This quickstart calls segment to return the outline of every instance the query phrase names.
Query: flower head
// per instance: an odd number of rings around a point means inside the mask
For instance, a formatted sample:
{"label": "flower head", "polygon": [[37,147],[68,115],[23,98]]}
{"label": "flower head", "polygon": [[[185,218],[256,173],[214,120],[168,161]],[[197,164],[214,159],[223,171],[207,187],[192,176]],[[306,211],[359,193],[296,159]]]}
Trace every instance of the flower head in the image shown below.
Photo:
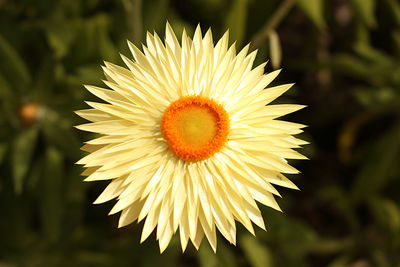
{"label": "flower head", "polygon": [[282,121],[276,118],[301,109],[302,105],[269,105],[272,101],[289,89],[291,83],[267,88],[280,71],[264,74],[265,63],[257,67],[252,67],[257,52],[248,53],[249,45],[236,54],[235,45],[228,47],[228,32],[214,45],[210,29],[203,37],[199,26],[196,30],[192,41],[184,31],[180,45],[168,23],[166,29],[165,43],[156,35],[147,34],[147,46],[143,46],[143,53],[128,41],[134,60],[121,56],[128,69],[106,62],[104,69],[107,89],[91,86],[85,86],[89,91],[108,103],[87,102],[91,109],[77,111],[78,115],[92,122],[76,127],[82,130],[98,133],[102,136],[87,142],[82,149],[91,153],[77,162],[87,168],[83,174],[87,176],[86,181],[112,180],[94,203],[102,203],[116,198],[117,202],[109,214],[120,213],[119,228],[136,221],[145,220],[141,240],[145,240],[155,228],[161,252],[166,248],[173,234],[179,229],[181,245],[185,251],[189,238],[197,249],[205,235],[215,252],[217,244],[216,237],[217,228],[230,243],[236,243],[236,220],[242,224],[254,235],[253,223],[265,230],[264,222],[256,201],[280,211],[273,195],[280,195],[273,185],[295,188],[297,187],[281,173],[298,173],[285,159],[301,159],[306,158],[292,149],[307,143],[292,136],[301,132],[303,125]]}

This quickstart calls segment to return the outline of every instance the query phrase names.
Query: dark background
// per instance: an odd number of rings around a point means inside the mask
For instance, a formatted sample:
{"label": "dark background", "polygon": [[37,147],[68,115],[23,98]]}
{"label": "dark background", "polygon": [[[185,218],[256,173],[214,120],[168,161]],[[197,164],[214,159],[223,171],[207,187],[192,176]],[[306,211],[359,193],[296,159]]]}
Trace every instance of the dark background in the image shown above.
{"label": "dark background", "polygon": [[[0,266],[255,266],[324,266],[337,267],[400,266],[400,2],[396,0],[233,0],[155,0],[151,1],[129,0],[102,1],[98,0],[0,0]],[[167,250],[160,256],[154,233],[143,245],[139,244],[142,222],[117,230],[118,215],[106,216],[113,204],[91,205],[107,182],[84,183],[80,175],[81,167],[73,163],[85,154],[78,147],[94,136],[77,130],[72,126],[84,122],[72,112],[86,107],[83,101],[94,99],[81,84],[101,85],[102,73],[100,66],[105,60],[122,65],[119,52],[129,56],[126,38],[138,45],[145,40],[146,31],[156,31],[163,38],[167,19],[179,36],[184,28],[191,34],[199,22],[204,31],[211,26],[215,41],[230,27],[230,43],[235,42],[238,49],[252,40],[252,49],[258,49],[257,64],[271,58],[267,71],[283,67],[277,83],[295,82],[296,86],[276,102],[306,104],[307,108],[284,118],[309,125],[299,137],[312,143],[299,150],[311,160],[290,162],[303,172],[291,178],[302,190],[297,191],[280,188],[283,198],[278,200],[283,210],[283,214],[261,206],[268,232],[256,229],[256,239],[238,225],[238,245],[234,248],[218,234],[218,249],[215,255],[205,239],[198,253],[191,244],[182,255],[178,235],[174,236]]]}

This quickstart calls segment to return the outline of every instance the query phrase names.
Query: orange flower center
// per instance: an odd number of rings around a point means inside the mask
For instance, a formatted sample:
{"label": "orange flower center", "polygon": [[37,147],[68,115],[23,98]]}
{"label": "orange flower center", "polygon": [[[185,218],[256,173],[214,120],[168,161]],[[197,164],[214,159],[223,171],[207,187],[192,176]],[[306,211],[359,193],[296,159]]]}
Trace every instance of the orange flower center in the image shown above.
{"label": "orange flower center", "polygon": [[162,133],[170,148],[176,156],[187,161],[197,161],[206,159],[221,149],[226,142],[229,129],[229,119],[227,114],[223,107],[212,100],[204,97],[196,96],[184,97],[170,104],[164,112],[161,124]]}

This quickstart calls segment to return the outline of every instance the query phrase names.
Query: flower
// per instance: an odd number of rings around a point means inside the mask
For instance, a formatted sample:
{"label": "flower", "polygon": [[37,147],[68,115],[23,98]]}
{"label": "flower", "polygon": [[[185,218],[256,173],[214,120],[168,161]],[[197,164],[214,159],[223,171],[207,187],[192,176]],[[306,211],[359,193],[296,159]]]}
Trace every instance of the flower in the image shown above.
{"label": "flower", "polygon": [[87,142],[83,147],[89,154],[77,162],[87,168],[82,174],[88,176],[84,181],[112,180],[94,203],[102,203],[117,198],[117,202],[109,214],[120,213],[119,227],[144,220],[141,242],[147,238],[155,229],[161,252],[167,247],[174,233],[179,229],[181,246],[184,252],[189,239],[198,250],[204,234],[215,252],[217,247],[216,228],[231,243],[236,244],[236,221],[240,222],[254,235],[253,223],[265,230],[264,222],[256,201],[280,211],[274,196],[279,194],[272,184],[292,188],[298,188],[281,173],[299,173],[284,160],[306,158],[292,149],[306,143],[291,136],[302,132],[303,125],[276,119],[281,116],[302,109],[303,105],[269,105],[272,101],[289,89],[293,84],[281,85],[265,89],[278,74],[278,70],[264,75],[265,63],[252,69],[256,52],[248,53],[249,45],[236,54],[235,45],[228,47],[228,31],[214,46],[211,29],[203,36],[198,25],[192,41],[183,30],[181,45],[167,22],[165,45],[157,34],[147,34],[147,47],[143,46],[143,53],[129,41],[128,45],[135,59],[122,58],[128,69],[106,62],[103,68],[107,80],[103,82],[109,89],[86,85],[89,92],[109,103],[86,102],[92,108],[75,112],[92,123],[77,126],[78,129],[101,134],[98,138]]}

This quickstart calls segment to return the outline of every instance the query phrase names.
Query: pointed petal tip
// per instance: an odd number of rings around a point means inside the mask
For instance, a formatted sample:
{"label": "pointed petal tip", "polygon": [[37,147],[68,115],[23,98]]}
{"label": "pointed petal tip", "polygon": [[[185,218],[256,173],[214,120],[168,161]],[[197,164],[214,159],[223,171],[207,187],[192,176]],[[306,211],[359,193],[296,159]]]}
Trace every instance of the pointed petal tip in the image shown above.
{"label": "pointed petal tip", "polygon": [[109,69],[109,67],[112,63],[108,61],[104,60],[103,59],[103,63],[107,69],[108,67]]}
{"label": "pointed petal tip", "polygon": [[196,27],[195,32],[198,30],[202,31],[201,30],[201,27],[200,22],[199,22]]}
{"label": "pointed petal tip", "polygon": [[121,58],[122,59],[124,60],[122,61],[129,60],[129,58],[120,52],[119,54]]}
{"label": "pointed petal tip", "polygon": [[296,84],[294,83],[289,83],[285,85],[289,87],[287,88],[290,88],[294,86]]}
{"label": "pointed petal tip", "polygon": [[130,224],[131,223],[126,223],[122,221],[119,221],[118,224],[118,228],[122,228]]}
{"label": "pointed petal tip", "polygon": [[160,246],[159,244],[160,252],[161,255],[165,250],[167,247],[168,246],[162,246],[159,241]]}
{"label": "pointed petal tip", "polygon": [[114,205],[114,206],[110,211],[108,214],[109,216],[112,215],[113,215],[119,212],[120,211],[117,206],[118,205]]}
{"label": "pointed petal tip", "polygon": [[[281,68],[279,69],[274,70],[271,72],[269,73],[276,73],[276,76],[278,76],[281,72],[283,69]],[[266,61],[269,63],[269,60]]]}
{"label": "pointed petal tip", "polygon": [[[229,28],[224,32],[223,36],[231,34],[230,33],[230,29]],[[236,42],[236,41],[235,40],[235,42]]]}
{"label": "pointed petal tip", "polygon": [[134,45],[129,39],[125,40],[127,41],[127,45],[130,46],[134,46]]}
{"label": "pointed petal tip", "polygon": [[193,245],[198,252],[200,245],[201,244],[195,244],[195,242],[192,242]]}
{"label": "pointed petal tip", "polygon": [[[94,200],[92,204],[96,205],[104,203],[105,202],[100,201],[98,197],[95,201]],[[119,227],[118,226],[118,228],[119,228]]]}
{"label": "pointed petal tip", "polygon": [[217,246],[215,243],[215,246],[211,245],[212,251],[213,249],[214,254],[216,254],[217,250]]}
{"label": "pointed petal tip", "polygon": [[186,246],[184,246],[181,244],[182,253],[184,253],[186,249]]}
{"label": "pointed petal tip", "polygon": [[297,159],[301,160],[310,160],[310,158],[304,155],[300,155],[303,157]]}
{"label": "pointed petal tip", "polygon": [[[105,66],[101,65],[101,67],[104,73],[108,73],[106,72],[110,70]],[[103,61],[103,63],[104,63],[104,62]]]}
{"label": "pointed petal tip", "polygon": [[266,228],[264,222],[261,223],[263,224],[258,226],[263,230],[266,231],[268,230]]}

